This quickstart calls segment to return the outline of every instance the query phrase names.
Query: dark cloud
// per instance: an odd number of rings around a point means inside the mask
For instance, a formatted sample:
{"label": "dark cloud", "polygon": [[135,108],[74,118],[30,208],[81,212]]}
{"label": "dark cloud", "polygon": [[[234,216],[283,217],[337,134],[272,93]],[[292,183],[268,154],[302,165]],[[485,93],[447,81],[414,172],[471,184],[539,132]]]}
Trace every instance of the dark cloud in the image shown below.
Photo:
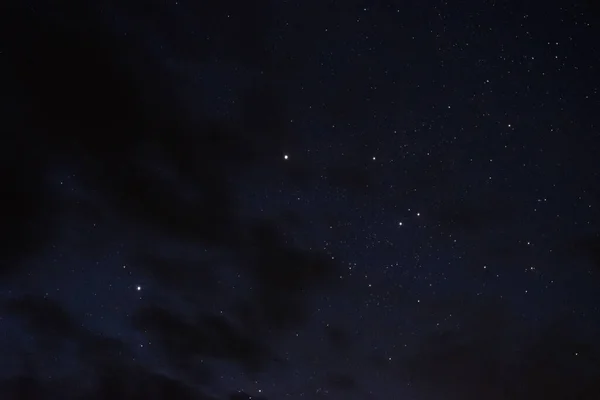
{"label": "dark cloud", "polygon": [[600,371],[600,364],[597,352],[590,344],[589,338],[579,337],[573,334],[573,325],[578,325],[571,319],[555,320],[536,333],[527,331],[518,315],[513,315],[497,304],[485,302],[476,307],[470,318],[461,320],[466,323],[455,330],[441,331],[424,340],[420,348],[406,365],[408,369],[399,373],[406,373],[413,384],[424,391],[443,393],[447,398],[466,399],[488,398],[493,399],[526,399],[537,398],[560,399],[568,398],[595,399],[600,393],[600,387],[592,377]]}
{"label": "dark cloud", "polygon": [[4,312],[10,315],[23,319],[26,326],[33,332],[44,332],[44,337],[52,336],[53,337],[68,338],[79,334],[79,328],[61,305],[54,301],[30,296],[27,296],[13,300],[7,301],[3,306]]}
{"label": "dark cloud", "polygon": [[35,151],[31,153],[27,152],[23,143],[19,143],[4,149],[0,164],[0,178],[7,189],[3,191],[2,199],[4,206],[1,211],[2,221],[2,229],[1,238],[3,245],[3,250],[0,256],[0,276],[6,276],[11,275],[18,271],[24,258],[44,248],[46,239],[54,233],[53,224],[53,212],[57,207],[55,199],[49,195],[44,181],[39,171],[43,166]]}
{"label": "dark cloud", "polygon": [[169,398],[185,400],[210,400],[214,398],[200,392],[178,380],[164,375],[150,372],[144,369],[134,368],[117,368],[110,366],[111,367],[96,371],[97,377],[95,393],[91,395],[90,399],[96,399],[100,400],[107,399],[156,399],[156,400]]}
{"label": "dark cloud", "polygon": [[262,396],[255,396],[249,395],[243,392],[238,392],[240,393],[235,393],[230,395],[229,400],[267,400],[267,398]]}
{"label": "dark cloud", "polygon": [[335,276],[336,266],[325,254],[294,248],[287,245],[280,232],[273,225],[261,222],[252,226],[249,231],[250,239],[248,245],[242,254],[245,260],[239,260],[241,264],[249,267],[249,271],[257,282],[257,288],[254,300],[270,325],[279,328],[285,328],[293,324],[297,321],[303,321],[307,316],[302,305],[302,300],[309,291],[329,282]]}
{"label": "dark cloud", "polygon": [[237,329],[223,317],[210,315],[201,317],[191,321],[186,321],[185,319],[163,309],[151,308],[153,309],[143,309],[135,315],[135,325],[140,329],[147,330],[156,340],[156,344],[161,346],[166,353],[179,364],[190,366],[192,360],[201,358],[214,359],[220,359],[230,361],[252,370],[262,368],[270,359],[270,351],[268,347],[250,332]]}
{"label": "dark cloud", "polygon": [[336,351],[342,353],[347,351],[351,345],[351,341],[347,333],[342,328],[331,326],[327,326],[325,329],[325,336],[330,346]]}
{"label": "dark cloud", "polygon": [[24,375],[22,376],[13,377],[0,382],[0,394],[5,398],[17,400],[28,400],[57,397],[61,394],[61,391],[54,387],[48,387],[52,385],[45,384],[32,375]]}
{"label": "dark cloud", "polygon": [[137,368],[123,368],[116,365],[112,365],[104,370],[97,370],[92,389],[84,389],[90,384],[64,379],[49,380],[35,374],[22,375],[3,381],[0,385],[0,393],[4,398],[12,400],[57,399],[66,399],[81,400],[86,399],[97,400],[120,399],[144,399],[159,400],[168,398],[176,400],[219,400],[214,397],[197,391],[179,381],[160,374],[150,373],[145,370]]}
{"label": "dark cloud", "polygon": [[[43,8],[14,7],[10,16],[21,21],[13,32],[3,23],[0,32],[21,38],[2,50],[12,58],[6,73],[15,92],[17,113],[10,120],[20,127],[11,132],[10,146],[3,148],[2,175],[6,186],[3,213],[3,273],[23,273],[21,264],[51,241],[60,224],[58,216],[112,220],[116,231],[143,232],[134,239],[134,251],[125,255],[173,301],[190,301],[191,315],[183,315],[163,306],[146,306],[132,315],[133,326],[151,336],[157,352],[164,354],[176,376],[167,376],[121,360],[131,355],[122,341],[90,333],[59,304],[47,299],[28,297],[14,299],[3,305],[6,313],[20,319],[50,354],[59,354],[65,341],[76,344],[78,359],[93,371],[90,398],[210,399],[183,381],[191,376],[198,383],[211,385],[211,368],[198,363],[198,358],[231,362],[250,371],[260,370],[277,358],[269,342],[269,335],[303,324],[308,314],[306,296],[332,276],[336,266],[322,255],[288,245],[277,220],[251,220],[240,217],[232,185],[254,169],[269,168],[279,161],[264,155],[281,153],[286,141],[284,96],[269,70],[238,93],[241,113],[227,123],[203,116],[201,108],[188,116],[176,91],[182,86],[153,55],[144,51],[135,32],[125,37],[116,26],[107,25],[94,9],[81,6],[76,15],[67,10],[61,18]],[[234,18],[252,21],[258,29],[251,35],[238,33],[216,38],[195,52],[172,40],[182,36],[183,30],[173,25],[163,31],[176,54],[187,54],[187,61],[201,62],[233,44],[239,51],[237,62],[246,60],[255,67],[268,58],[261,43],[272,19],[253,5],[244,11],[239,9]],[[255,285],[251,296],[227,299],[222,305],[230,317],[213,314],[205,299],[216,296],[222,259],[166,256],[155,244],[158,237],[223,253],[235,263],[231,268],[248,276]],[[64,395],[66,390],[28,372],[18,378],[3,382],[3,398],[50,398]],[[82,189],[91,195],[80,202],[61,202],[52,181],[56,171],[73,167],[81,178]],[[191,6],[195,27],[209,31],[222,24],[199,7]],[[308,172],[298,168],[291,176],[300,181],[309,177]],[[129,12],[112,10],[125,19]],[[109,239],[97,238],[96,247]],[[159,13],[148,18],[159,20]]]}
{"label": "dark cloud", "polygon": [[335,389],[342,391],[351,391],[356,390],[358,386],[356,379],[352,376],[348,374],[340,373],[332,373],[327,375],[326,383],[330,388]]}

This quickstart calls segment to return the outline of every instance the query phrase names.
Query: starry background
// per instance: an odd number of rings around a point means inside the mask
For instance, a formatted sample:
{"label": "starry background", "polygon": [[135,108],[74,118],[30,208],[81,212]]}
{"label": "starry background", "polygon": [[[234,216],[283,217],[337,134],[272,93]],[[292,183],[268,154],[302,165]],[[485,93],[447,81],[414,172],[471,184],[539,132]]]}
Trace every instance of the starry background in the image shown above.
{"label": "starry background", "polygon": [[592,2],[446,1],[365,2],[353,1],[124,1],[71,2],[13,1],[0,5],[2,231],[0,282],[0,398],[5,399],[426,399],[600,399],[600,185],[599,138],[600,83],[599,14]]}

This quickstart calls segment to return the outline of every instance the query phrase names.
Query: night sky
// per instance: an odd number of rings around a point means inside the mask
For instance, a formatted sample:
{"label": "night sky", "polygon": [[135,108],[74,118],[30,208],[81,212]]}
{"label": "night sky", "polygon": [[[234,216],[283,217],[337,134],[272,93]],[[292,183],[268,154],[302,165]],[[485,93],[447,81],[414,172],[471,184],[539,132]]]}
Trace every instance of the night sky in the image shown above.
{"label": "night sky", "polygon": [[0,114],[2,191],[0,273],[0,399],[102,400],[106,399],[285,400],[307,399],[458,400],[600,399],[600,14],[591,1],[296,1],[86,0],[67,2],[11,0],[0,5]]}

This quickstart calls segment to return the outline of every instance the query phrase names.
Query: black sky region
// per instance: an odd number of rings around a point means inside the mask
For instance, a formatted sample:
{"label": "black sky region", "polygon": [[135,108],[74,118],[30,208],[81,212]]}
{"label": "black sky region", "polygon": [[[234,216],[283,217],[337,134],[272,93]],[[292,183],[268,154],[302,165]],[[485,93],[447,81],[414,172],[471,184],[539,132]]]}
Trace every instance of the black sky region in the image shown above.
{"label": "black sky region", "polygon": [[591,1],[237,1],[90,1],[64,2],[11,0],[0,5],[0,54],[2,221],[0,264],[0,399],[185,399],[208,400],[361,399],[422,400],[481,399],[600,399],[600,62],[598,10]]}

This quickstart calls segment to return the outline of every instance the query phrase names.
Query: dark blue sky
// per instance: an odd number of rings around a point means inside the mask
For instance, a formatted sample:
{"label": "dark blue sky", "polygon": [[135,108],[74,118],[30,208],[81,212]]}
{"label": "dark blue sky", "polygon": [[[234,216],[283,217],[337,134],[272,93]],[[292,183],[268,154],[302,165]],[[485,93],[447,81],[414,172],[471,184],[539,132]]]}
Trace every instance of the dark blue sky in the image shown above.
{"label": "dark blue sky", "polygon": [[83,1],[71,6],[15,1],[0,8],[0,72],[2,103],[3,250],[0,256],[0,399],[197,399],[201,400],[358,399],[600,399],[600,179],[598,11],[589,2],[443,1],[409,2],[308,1],[204,2],[170,1],[141,2]]}

